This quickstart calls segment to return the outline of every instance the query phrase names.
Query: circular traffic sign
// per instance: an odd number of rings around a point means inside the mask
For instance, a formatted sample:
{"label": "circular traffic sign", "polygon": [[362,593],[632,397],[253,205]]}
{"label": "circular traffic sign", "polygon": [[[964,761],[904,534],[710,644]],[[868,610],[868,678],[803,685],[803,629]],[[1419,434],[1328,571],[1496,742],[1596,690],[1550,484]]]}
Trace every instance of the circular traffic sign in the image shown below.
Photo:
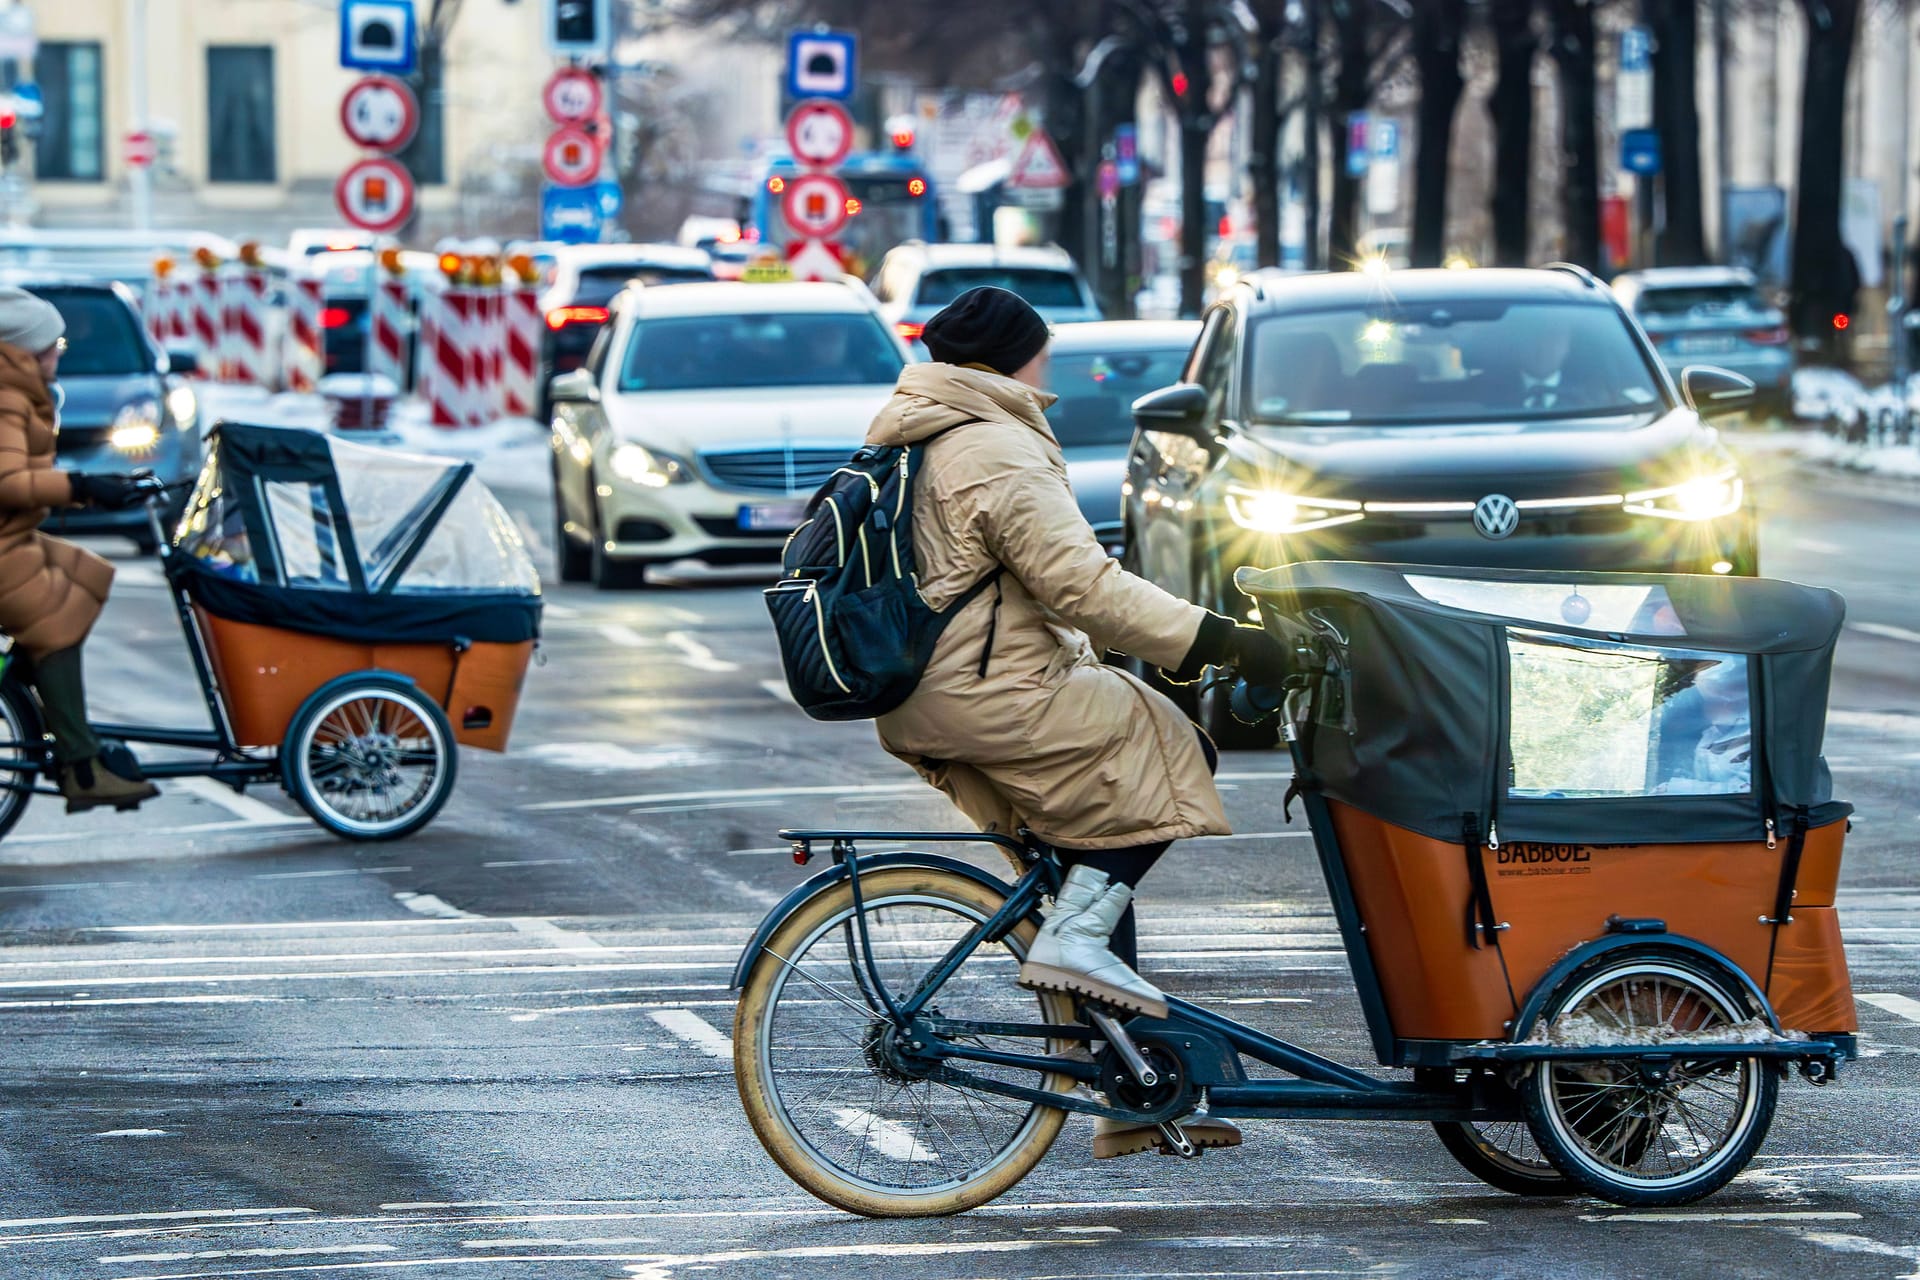
{"label": "circular traffic sign", "polygon": [[401,150],[414,138],[419,124],[418,102],[413,90],[402,81],[389,76],[373,75],[357,80],[343,97],[340,110],[341,124],[348,138],[361,147],[385,153]]}
{"label": "circular traffic sign", "polygon": [[352,225],[376,235],[398,231],[412,216],[415,194],[412,178],[399,163],[384,157],[363,159],[350,166],[336,183],[335,192],[336,205],[343,218]]}
{"label": "circular traffic sign", "polygon": [[124,161],[129,167],[140,168],[152,165],[157,160],[157,143],[152,135],[144,132],[131,132],[124,137]]}
{"label": "circular traffic sign", "polygon": [[557,70],[547,81],[543,89],[543,103],[550,119],[559,124],[577,123],[594,117],[602,110],[603,92],[600,80],[587,69],[575,67],[564,67]]}
{"label": "circular traffic sign", "polygon": [[820,239],[830,236],[843,226],[848,216],[848,190],[838,178],[829,174],[809,173],[787,180],[783,197],[783,213],[790,228],[799,236]]}
{"label": "circular traffic sign", "polygon": [[791,111],[786,123],[786,134],[791,152],[798,164],[835,169],[851,153],[854,137],[853,124],[847,111],[838,102],[816,99],[801,102]]}
{"label": "circular traffic sign", "polygon": [[546,175],[554,184],[565,187],[577,187],[589,184],[598,174],[601,163],[601,153],[592,135],[576,125],[568,124],[556,129],[547,140],[543,153],[543,167]]}

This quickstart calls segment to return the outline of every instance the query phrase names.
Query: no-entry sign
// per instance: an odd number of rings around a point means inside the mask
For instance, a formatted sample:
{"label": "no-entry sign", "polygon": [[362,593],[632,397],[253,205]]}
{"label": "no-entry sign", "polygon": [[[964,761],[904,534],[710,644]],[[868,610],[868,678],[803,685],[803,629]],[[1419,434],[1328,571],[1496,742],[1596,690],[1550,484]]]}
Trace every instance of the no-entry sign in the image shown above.
{"label": "no-entry sign", "polygon": [[408,172],[393,160],[381,157],[359,160],[347,170],[335,185],[335,201],[341,216],[352,225],[375,234],[385,234],[399,230],[412,215],[415,196],[414,185]]}
{"label": "no-entry sign", "polygon": [[361,147],[383,153],[395,152],[405,148],[417,132],[419,120],[418,101],[411,88],[401,81],[387,76],[367,76],[352,85],[343,98],[340,111],[342,127],[350,140]]}
{"label": "no-entry sign", "polygon": [[554,184],[564,187],[585,186],[598,176],[601,162],[600,151],[592,136],[576,125],[565,125],[555,131],[547,140],[543,153],[543,167],[547,176]]}
{"label": "no-entry sign", "polygon": [[839,166],[852,151],[854,133],[852,121],[846,109],[836,102],[817,99],[802,102],[793,109],[786,122],[786,136],[794,159],[799,165],[830,169]]}
{"label": "no-entry sign", "polygon": [[584,68],[565,67],[556,71],[548,80],[543,90],[543,104],[550,119],[559,124],[576,123],[591,119],[600,113],[603,102],[603,93],[599,79]]}
{"label": "no-entry sign", "polygon": [[828,174],[810,173],[787,180],[783,201],[783,213],[789,226],[797,236],[823,240],[838,231],[848,219],[848,190],[838,178]]}

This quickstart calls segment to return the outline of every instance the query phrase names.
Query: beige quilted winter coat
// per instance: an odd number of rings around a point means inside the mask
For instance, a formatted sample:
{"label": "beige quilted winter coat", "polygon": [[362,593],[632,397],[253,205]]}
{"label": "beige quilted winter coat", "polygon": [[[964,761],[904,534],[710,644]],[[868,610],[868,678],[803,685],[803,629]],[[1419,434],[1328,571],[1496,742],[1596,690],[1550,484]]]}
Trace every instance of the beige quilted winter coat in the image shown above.
{"label": "beige quilted winter coat", "polygon": [[882,744],[946,794],[984,830],[1010,833],[1023,826],[1061,847],[1084,849],[1115,848],[1230,831],[1195,727],[1168,699],[1099,658],[1109,648],[1170,669],[1182,663],[1205,612],[1122,570],[1097,542],[1070,492],[1063,455],[1042,413],[1053,397],[991,372],[940,363],[910,365],[867,435],[873,445],[928,443],[914,489],[913,534],[922,594],[935,609],[945,607],[999,563],[1007,572],[949,623],[913,696],[876,722]]}

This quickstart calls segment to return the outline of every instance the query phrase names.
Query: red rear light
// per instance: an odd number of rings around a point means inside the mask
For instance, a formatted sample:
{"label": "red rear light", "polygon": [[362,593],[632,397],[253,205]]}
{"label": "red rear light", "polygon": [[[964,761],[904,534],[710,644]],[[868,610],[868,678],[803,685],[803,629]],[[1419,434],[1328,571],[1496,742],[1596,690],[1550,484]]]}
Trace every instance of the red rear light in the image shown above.
{"label": "red rear light", "polygon": [[319,322],[322,329],[330,329],[344,327],[350,323],[350,313],[343,307],[326,307],[321,311]]}
{"label": "red rear light", "polygon": [[1790,340],[1790,331],[1785,325],[1769,328],[1755,329],[1744,331],[1742,336],[1748,341],[1760,345],[1784,345]]}
{"label": "red rear light", "polygon": [[896,323],[895,328],[900,337],[904,340],[911,342],[921,338],[925,328],[925,324],[901,321]]}
{"label": "red rear light", "polygon": [[546,314],[546,323],[550,330],[557,331],[573,324],[605,324],[609,318],[609,308],[596,306],[566,306],[553,309]]}
{"label": "red rear light", "polygon": [[1850,322],[1850,318],[1847,314],[1841,313],[1833,316],[1832,323],[1833,328],[1837,331],[1845,331],[1849,326]]}

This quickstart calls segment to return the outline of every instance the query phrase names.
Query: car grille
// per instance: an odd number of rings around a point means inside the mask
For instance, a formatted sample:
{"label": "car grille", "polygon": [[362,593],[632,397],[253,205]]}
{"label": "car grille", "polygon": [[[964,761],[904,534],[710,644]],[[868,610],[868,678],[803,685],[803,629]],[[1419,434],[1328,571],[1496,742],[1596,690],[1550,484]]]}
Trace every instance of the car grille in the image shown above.
{"label": "car grille", "polygon": [[790,450],[775,448],[703,453],[699,461],[716,487],[732,490],[786,494],[810,493],[819,488],[835,470],[847,464],[852,450],[804,448]]}

